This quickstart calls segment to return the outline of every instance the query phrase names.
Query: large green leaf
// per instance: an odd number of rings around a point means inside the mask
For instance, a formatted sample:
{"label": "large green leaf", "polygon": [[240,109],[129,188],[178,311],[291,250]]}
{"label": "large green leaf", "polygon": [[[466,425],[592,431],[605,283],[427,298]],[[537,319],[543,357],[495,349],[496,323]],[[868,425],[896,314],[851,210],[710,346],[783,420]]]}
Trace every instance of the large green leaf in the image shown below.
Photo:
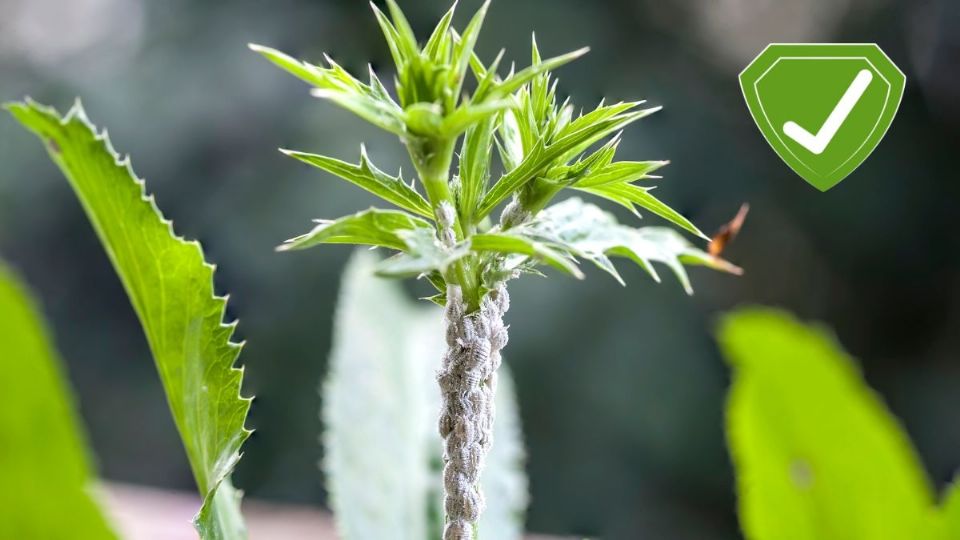
{"label": "large green leaf", "polygon": [[232,486],[228,478],[240,456],[239,449],[250,433],[243,426],[251,401],[239,395],[243,370],[233,367],[242,346],[230,341],[236,323],[223,324],[226,299],[215,295],[213,285],[214,267],[206,262],[199,243],[185,241],[174,234],[171,223],[162,216],[152,197],[145,194],[143,181],[135,177],[128,158],[119,159],[104,133],[98,135],[78,102],[64,118],[53,110],[29,101],[6,105],[12,114],[43,141],[53,161],[60,167],[77,195],[124,286],[145,331],[178,430],[183,441],[203,503],[194,523],[204,539],[241,538],[246,534],[239,513],[239,494]]}
{"label": "large green leaf", "polygon": [[95,540],[116,538],[91,494],[94,478],[79,420],[74,411],[70,390],[61,369],[61,364],[37,310],[24,287],[0,261],[0,396],[0,532],[0,538],[6,539]]}
{"label": "large green leaf", "polygon": [[890,540],[939,538],[933,492],[906,435],[875,393],[868,388],[853,361],[824,330],[805,326],[782,312],[764,309],[743,309],[725,318],[719,332],[722,349],[735,374],[727,409],[728,438],[737,474],[741,525],[750,540]]}
{"label": "large green leaf", "polygon": [[[323,465],[339,532],[345,540],[384,538],[400,540],[421,540],[440,537],[442,527],[440,438],[436,426],[441,394],[433,379],[445,348],[441,311],[432,305],[421,307],[406,299],[398,283],[373,276],[378,264],[375,254],[358,250],[345,271],[337,310],[329,372],[323,385],[324,455]],[[519,420],[509,378],[501,375],[496,398],[497,414],[494,441],[482,479],[488,506],[479,523],[480,538],[511,540],[520,539],[527,498]]]}

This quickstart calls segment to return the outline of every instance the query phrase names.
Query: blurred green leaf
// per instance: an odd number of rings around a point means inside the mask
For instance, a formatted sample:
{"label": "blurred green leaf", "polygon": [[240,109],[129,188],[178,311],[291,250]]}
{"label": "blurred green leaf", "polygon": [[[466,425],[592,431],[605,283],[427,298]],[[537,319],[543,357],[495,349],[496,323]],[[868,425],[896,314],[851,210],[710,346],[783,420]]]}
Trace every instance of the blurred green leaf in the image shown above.
{"label": "blurred green leaf", "polygon": [[718,334],[722,349],[735,374],[727,409],[728,439],[737,473],[741,526],[750,540],[889,540],[939,538],[933,492],[907,436],[874,392],[868,388],[853,361],[826,331],[803,325],[781,311],[757,308],[740,310],[724,318]]}
{"label": "blurred green leaf", "polygon": [[186,241],[174,235],[171,222],[163,218],[152,196],[146,196],[144,183],[134,175],[128,158],[120,159],[104,134],[98,135],[78,102],[64,118],[52,109],[30,102],[6,105],[14,117],[43,141],[51,157],[70,182],[122,282],[145,331],[177,427],[185,447],[204,504],[194,523],[204,539],[235,539],[245,537],[245,528],[239,513],[240,494],[231,485],[229,476],[240,456],[239,449],[250,433],[243,426],[251,401],[240,396],[242,369],[233,367],[242,346],[230,341],[237,323],[223,324],[226,299],[213,294],[213,266],[205,262],[200,243]]}
{"label": "blurred green leaf", "polygon": [[[371,252],[357,251],[345,271],[336,314],[329,372],[323,384],[324,458],[323,467],[340,536],[346,540],[381,538],[416,540],[440,537],[442,527],[440,438],[436,431],[436,417],[441,395],[433,379],[445,349],[441,310],[433,306],[418,306],[406,299],[399,284],[373,276],[379,264]],[[487,497],[487,509],[479,523],[480,538],[519,540],[527,498],[519,417],[506,371],[502,371],[496,397],[497,415],[493,446],[481,481]]]}
{"label": "blurred green leaf", "polygon": [[948,488],[944,497],[943,506],[943,512],[944,538],[952,540],[960,539],[960,484],[956,478]]}
{"label": "blurred green leaf", "polygon": [[315,220],[318,224],[311,232],[288,240],[277,249],[283,251],[304,249],[322,244],[355,244],[386,247],[402,251],[407,249],[407,244],[400,232],[418,229],[425,229],[434,234],[431,224],[425,220],[401,211],[372,208],[336,220]]}
{"label": "blurred green leaf", "polygon": [[361,146],[361,152],[360,163],[356,165],[325,156],[290,150],[280,150],[285,154],[337,176],[360,187],[384,200],[413,213],[429,218],[433,218],[433,213],[427,201],[410,185],[405,184],[400,176],[392,177],[380,170],[370,162],[366,152],[365,147]]}
{"label": "blurred green leaf", "polygon": [[2,481],[0,498],[0,538],[65,540],[77,538],[92,540],[116,538],[94,498],[95,481],[79,419],[74,411],[71,393],[59,360],[39,313],[25,287],[0,260],[0,373],[0,477]]}

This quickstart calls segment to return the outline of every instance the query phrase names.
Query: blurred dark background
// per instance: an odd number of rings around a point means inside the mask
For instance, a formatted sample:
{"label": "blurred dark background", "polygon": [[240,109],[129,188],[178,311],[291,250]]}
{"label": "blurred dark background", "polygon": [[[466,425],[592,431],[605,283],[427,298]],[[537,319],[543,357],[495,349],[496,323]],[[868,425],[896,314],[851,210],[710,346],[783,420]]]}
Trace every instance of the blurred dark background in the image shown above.
{"label": "blurred dark background", "polygon": [[[687,298],[673,280],[657,287],[636,268],[622,265],[628,289],[593,271],[586,281],[529,278],[513,284],[512,336],[505,356],[516,377],[529,453],[532,500],[527,522],[531,531],[627,538],[738,538],[732,473],[723,436],[723,404],[728,375],[710,334],[718,313],[745,302],[778,305],[831,326],[908,429],[936,486],[942,487],[960,465],[960,247],[955,224],[960,203],[960,4],[954,0],[681,0],[499,0],[494,3],[478,47],[487,61],[504,45],[510,59],[527,63],[531,30],[548,56],[591,44],[592,54],[560,71],[561,90],[586,107],[601,99],[645,99],[666,109],[627,131],[620,155],[625,159],[671,159],[659,195],[709,232],[731,217],[743,200],[753,207],[742,235],[726,254],[748,271],[741,279],[694,269],[695,297]],[[319,457],[318,383],[324,372],[335,296],[349,247],[331,247],[294,254],[274,254],[275,244],[308,228],[310,218],[340,216],[372,203],[365,193],[276,153],[276,147],[290,147],[355,160],[362,140],[382,168],[412,170],[399,143],[345,112],[307,96],[307,87],[246,50],[247,41],[268,44],[318,62],[324,50],[357,73],[369,58],[388,80],[389,56],[366,1],[0,0],[0,100],[30,96],[64,110],[80,95],[95,122],[109,127],[117,149],[128,153],[180,233],[201,240],[218,268],[217,286],[231,293],[231,311],[247,341],[245,393],[257,395],[249,424],[256,428],[235,479],[250,496],[320,505],[326,497],[315,465]],[[105,478],[188,490],[193,483],[140,329],[112,270],[71,191],[32,136],[0,116],[0,253],[22,271],[41,299],[68,367]],[[818,192],[792,173],[767,146],[746,110],[735,76],[770,41],[877,42],[908,76],[899,116],[867,163],[827,194]],[[446,2],[402,2],[418,32],[425,34],[446,8]],[[459,25],[479,2],[464,0]]]}

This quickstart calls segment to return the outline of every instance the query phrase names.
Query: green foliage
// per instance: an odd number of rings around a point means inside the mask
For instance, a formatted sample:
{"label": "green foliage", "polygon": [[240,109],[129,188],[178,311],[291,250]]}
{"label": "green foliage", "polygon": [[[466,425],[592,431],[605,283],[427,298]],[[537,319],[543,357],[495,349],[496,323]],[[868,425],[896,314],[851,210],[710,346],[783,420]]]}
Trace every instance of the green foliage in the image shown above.
{"label": "green foliage", "polygon": [[375,167],[370,161],[363,146],[361,146],[361,157],[359,165],[355,165],[331,158],[314,154],[292,151],[283,151],[288,155],[330,173],[338,176],[399,207],[408,211],[429,218],[433,216],[428,202],[410,185],[405,184],[399,176],[392,177]]}
{"label": "green foliage", "polygon": [[[345,271],[337,310],[329,373],[323,386],[324,469],[340,534],[347,540],[377,538],[417,540],[439,537],[442,528],[440,442],[435,426],[441,395],[432,380],[445,346],[439,309],[421,307],[406,299],[399,285],[373,276],[378,266],[376,255],[358,250]],[[517,411],[509,378],[502,375],[497,389],[497,420],[494,445],[482,480],[489,505],[479,524],[480,538],[507,540],[520,539],[527,494],[522,464],[523,452]]]}
{"label": "green foliage", "polygon": [[547,209],[528,225],[518,227],[520,234],[539,239],[575,257],[587,259],[622,283],[623,281],[608,256],[616,256],[628,258],[643,268],[659,283],[660,278],[651,262],[664,263],[677,277],[688,294],[692,294],[692,286],[683,265],[702,265],[735,274],[741,273],[740,269],[695,247],[674,229],[660,227],[647,227],[636,229],[618,224],[612,215],[591,204],[585,203],[578,198],[570,198]]}
{"label": "green foliage", "polygon": [[178,430],[183,441],[203,503],[194,523],[204,539],[234,539],[246,536],[239,510],[240,494],[232,486],[228,477],[240,456],[239,448],[250,433],[243,425],[251,400],[239,396],[242,370],[233,367],[242,345],[230,342],[236,323],[223,324],[226,298],[215,296],[212,282],[214,267],[206,263],[199,243],[185,241],[174,234],[171,223],[163,218],[152,197],[145,195],[143,182],[134,175],[128,158],[119,159],[104,133],[98,134],[78,102],[64,118],[52,110],[29,101],[7,105],[13,116],[43,141],[51,157],[71,184],[120,278],[145,331]]}
{"label": "green foliage", "polygon": [[761,309],[745,309],[728,316],[720,327],[720,341],[725,355],[735,372],[728,404],[728,438],[737,474],[742,529],[750,540],[813,540],[960,539],[956,488],[943,508],[936,507],[934,494],[909,439],[875,393],[867,387],[852,360],[825,331],[805,326],[780,311]]}
{"label": "green foliage", "polygon": [[[396,98],[390,95],[371,68],[367,82],[359,81],[328,57],[324,67],[297,60],[281,52],[255,44],[250,47],[270,61],[313,86],[312,95],[332,101],[385,130],[397,135],[407,148],[425,196],[413,185],[380,172],[361,151],[361,164],[354,165],[332,158],[287,150],[283,152],[351,182],[411,214],[406,224],[391,214],[392,225],[385,225],[375,210],[323,224],[310,233],[292,240],[285,249],[337,242],[377,245],[401,252],[396,260],[401,270],[383,273],[427,276],[443,295],[447,284],[461,285],[469,309],[476,309],[484,292],[493,286],[492,280],[510,279],[517,268],[530,271],[542,263],[581,278],[573,258],[582,252],[561,238],[532,237],[530,223],[550,221],[551,213],[537,217],[564,188],[608,199],[637,213],[642,208],[701,238],[707,238],[690,221],[650,194],[651,185],[639,185],[667,162],[659,161],[614,161],[621,129],[660,109],[643,107],[643,101],[600,105],[579,115],[569,100],[559,103],[552,71],[586,53],[585,48],[544,61],[534,39],[530,66],[502,77],[497,72],[503,52],[487,65],[473,53],[489,2],[478,10],[461,34],[452,29],[454,7],[448,11],[425,42],[419,42],[395,1],[387,0],[389,16],[374,5],[374,12],[394,61],[396,73]],[[670,265],[690,290],[681,263],[694,262],[725,270],[739,270],[694,248],[677,235],[652,230],[630,235],[624,226],[609,227],[603,219],[597,235],[606,236],[613,232],[627,240],[611,240],[586,256],[617,277],[605,254],[623,254],[635,259],[655,276],[647,261],[657,260]],[[494,153],[498,155],[504,174],[491,182]],[[466,78],[472,74],[476,82],[472,95],[464,91]],[[490,214],[508,200],[512,200],[497,221]],[[455,176],[451,172],[456,148],[460,150]],[[414,222],[413,214],[433,220],[429,223]],[[444,208],[455,209],[452,220],[444,216]]]}
{"label": "green foliage", "polygon": [[68,385],[61,371],[61,364],[39,314],[25,288],[4,264],[0,261],[0,339],[3,349],[0,359],[0,449],[0,475],[3,487],[0,491],[0,538],[64,540],[78,538],[93,540],[116,538],[93,497],[94,478],[80,424],[74,410]]}

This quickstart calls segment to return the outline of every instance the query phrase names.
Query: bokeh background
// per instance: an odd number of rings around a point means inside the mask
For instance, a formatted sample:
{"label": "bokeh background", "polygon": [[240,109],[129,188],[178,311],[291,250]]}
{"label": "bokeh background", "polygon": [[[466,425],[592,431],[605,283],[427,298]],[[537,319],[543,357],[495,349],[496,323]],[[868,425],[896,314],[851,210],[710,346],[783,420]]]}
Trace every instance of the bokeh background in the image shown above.
{"label": "bokeh background", "polygon": [[[666,109],[628,129],[620,151],[624,159],[671,159],[659,195],[709,232],[731,217],[744,200],[753,208],[742,234],[727,255],[748,270],[742,279],[693,270],[696,295],[688,299],[674,281],[657,287],[636,268],[623,267],[628,289],[593,271],[586,281],[529,278],[513,284],[512,333],[506,356],[516,378],[528,448],[532,498],[527,524],[532,531],[622,538],[738,538],[732,470],[723,435],[723,404],[728,375],[711,334],[721,312],[746,302],[777,305],[831,325],[911,435],[933,481],[942,487],[960,466],[960,247],[955,224],[960,206],[960,4],[953,0],[680,0],[499,0],[494,3],[477,49],[487,61],[505,46],[508,58],[526,63],[533,29],[546,56],[591,44],[592,54],[560,71],[561,91],[587,107],[601,99],[646,99]],[[256,429],[235,478],[251,497],[321,505],[326,497],[316,463],[320,455],[317,386],[325,371],[335,297],[349,247],[332,247],[293,254],[274,254],[277,243],[307,229],[311,218],[341,216],[373,202],[363,192],[274,151],[286,146],[355,160],[362,140],[382,168],[412,170],[399,143],[341,110],[307,96],[307,87],[246,50],[246,42],[265,43],[319,62],[324,50],[358,73],[369,58],[389,80],[389,56],[366,2],[351,0],[0,0],[0,100],[30,96],[64,110],[80,95],[94,120],[108,127],[119,151],[128,153],[180,233],[203,241],[245,339],[245,393],[257,395],[249,424]],[[52,321],[104,477],[110,480],[190,490],[191,477],[138,323],[72,192],[33,138],[0,115],[0,253],[26,276]],[[747,113],[735,76],[771,41],[877,42],[907,75],[907,89],[898,116],[877,151],[853,175],[828,193],[819,193],[796,176],[771,152]],[[446,2],[402,2],[418,32],[429,32]],[[463,0],[458,22],[478,6],[477,0]]]}

